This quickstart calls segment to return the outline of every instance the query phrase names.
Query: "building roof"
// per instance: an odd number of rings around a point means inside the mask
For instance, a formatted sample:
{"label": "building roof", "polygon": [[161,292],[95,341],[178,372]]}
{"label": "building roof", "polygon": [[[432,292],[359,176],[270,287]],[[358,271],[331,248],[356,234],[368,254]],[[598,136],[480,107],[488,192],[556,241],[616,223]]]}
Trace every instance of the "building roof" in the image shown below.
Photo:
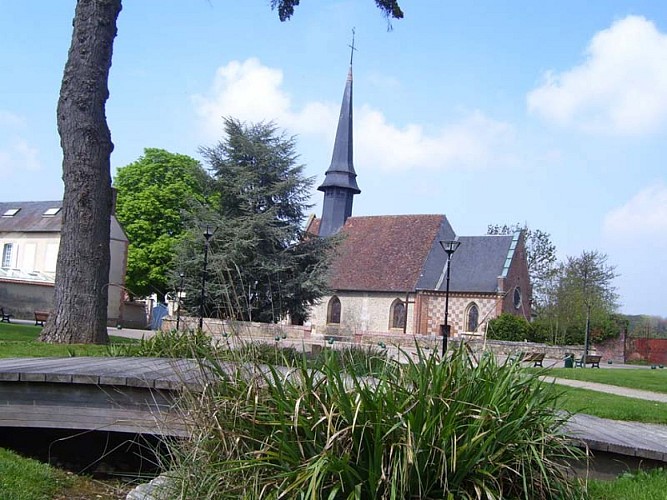
{"label": "building roof", "polygon": [[[462,236],[458,238],[460,245],[451,258],[450,281],[450,292],[457,292],[495,293],[498,288],[498,278],[506,274],[506,264],[509,258],[510,263],[516,247],[516,241],[517,235],[486,235],[482,236]],[[446,257],[443,251],[439,269],[430,268],[418,285],[418,289],[444,291],[446,287],[446,282],[443,278],[446,271]]]}
{"label": "building roof", "polygon": [[[451,258],[450,283],[450,292],[496,293],[498,288],[498,278],[505,275],[516,249],[519,234],[511,235],[457,236],[444,215],[399,215],[392,216],[350,217],[341,231],[342,240],[332,264],[330,285],[333,290],[360,291],[411,292],[417,290],[445,291],[446,285],[445,277],[447,257],[439,242],[456,239],[462,242]],[[318,235],[320,219],[313,217],[308,224],[307,231]]]}
{"label": "building roof", "polygon": [[[455,236],[449,223],[444,215],[397,215],[386,216],[349,217],[341,231],[342,239],[337,255],[332,262],[330,286],[335,290],[388,292],[410,292],[415,290],[427,267],[435,267],[431,261],[439,250],[445,255],[437,241],[451,239]],[[309,231],[315,233],[319,227],[319,219],[312,219],[309,225]]]}
{"label": "building roof", "polygon": [[[62,200],[58,201],[18,202],[0,202],[0,232],[60,232],[62,224]],[[11,213],[18,208],[18,210],[15,215],[9,216],[2,214]],[[43,214],[55,212],[55,215],[45,215]]]}

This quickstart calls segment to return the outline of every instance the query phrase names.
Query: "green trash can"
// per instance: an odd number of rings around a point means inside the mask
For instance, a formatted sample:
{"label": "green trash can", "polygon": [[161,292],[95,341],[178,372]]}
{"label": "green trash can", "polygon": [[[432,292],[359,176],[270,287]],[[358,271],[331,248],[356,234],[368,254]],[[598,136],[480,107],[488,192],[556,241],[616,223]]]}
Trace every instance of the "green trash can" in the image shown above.
{"label": "green trash can", "polygon": [[572,354],[566,354],[565,358],[564,359],[564,367],[567,368],[573,368],[574,366],[574,355]]}

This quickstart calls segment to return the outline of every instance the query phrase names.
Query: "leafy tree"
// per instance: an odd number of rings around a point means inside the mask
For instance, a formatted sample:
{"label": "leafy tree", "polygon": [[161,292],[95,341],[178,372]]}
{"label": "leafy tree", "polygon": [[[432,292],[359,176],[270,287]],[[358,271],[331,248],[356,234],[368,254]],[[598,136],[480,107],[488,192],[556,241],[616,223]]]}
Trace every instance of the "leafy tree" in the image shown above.
{"label": "leafy tree", "polygon": [[537,311],[546,306],[549,291],[553,284],[553,279],[557,273],[556,260],[556,246],[551,242],[550,234],[538,229],[530,229],[525,223],[522,227],[519,223],[512,225],[503,225],[493,224],[488,226],[487,235],[505,235],[524,230],[525,236],[527,261],[532,288],[533,305]]}
{"label": "leafy tree", "polygon": [[[310,207],[308,200],[314,179],[303,177],[303,166],[296,163],[295,140],[279,132],[273,123],[246,124],[228,117],[224,122],[226,138],[215,146],[201,149],[213,173],[219,204],[215,210],[208,210],[199,214],[198,226],[215,226],[217,231],[211,241],[208,265],[211,275],[206,302],[207,313],[222,317],[264,322],[275,322],[289,315],[295,323],[306,319],[307,308],[326,293],[328,252],[333,240],[304,235],[302,230],[306,212]],[[193,277],[200,276],[203,263],[197,256],[201,251],[204,237],[197,235],[183,242],[182,265],[187,267],[189,307],[193,308],[201,297],[197,292],[200,282]]]}
{"label": "leafy tree", "polygon": [[612,282],[616,276],[615,267],[607,263],[608,256],[597,251],[584,251],[578,258],[569,257],[564,267],[564,273],[560,282],[560,300],[567,300],[569,309],[572,315],[585,316],[584,355],[587,354],[590,338],[592,314],[596,314],[605,319],[616,311],[618,296]]}
{"label": "leafy tree", "polygon": [[615,268],[607,263],[607,256],[596,251],[584,251],[580,257],[568,257],[565,263],[560,264],[552,281],[553,285],[549,291],[547,305],[540,311],[536,327],[544,331],[548,329],[554,343],[584,343],[586,348],[590,339],[601,340],[617,335],[622,327],[614,314],[617,308],[617,295],[612,281],[616,276]]}
{"label": "leafy tree", "polygon": [[[108,298],[109,240],[111,205],[110,157],[113,147],[105,113],[105,105],[108,98],[108,78],[112,60],[113,43],[117,30],[117,19],[122,7],[122,0],[78,0],[74,15],[72,40],[61,86],[57,114],[58,129],[63,151],[63,178],[64,182],[63,223],[56,275],[54,310],[40,336],[42,341],[71,343],[75,342],[108,343],[106,327]],[[403,15],[396,0],[376,0],[376,4],[388,18],[400,19]],[[272,0],[272,7],[278,9],[281,20],[289,19],[300,0]]]}
{"label": "leafy tree", "polygon": [[156,292],[161,299],[170,288],[170,271],[174,266],[174,251],[176,245],[186,232],[184,221],[184,212],[193,210],[194,205],[205,203],[210,177],[195,158],[149,147],[137,161],[119,169],[114,181],[117,192],[116,216],[125,229],[129,242],[126,285],[132,296],[145,296]]}

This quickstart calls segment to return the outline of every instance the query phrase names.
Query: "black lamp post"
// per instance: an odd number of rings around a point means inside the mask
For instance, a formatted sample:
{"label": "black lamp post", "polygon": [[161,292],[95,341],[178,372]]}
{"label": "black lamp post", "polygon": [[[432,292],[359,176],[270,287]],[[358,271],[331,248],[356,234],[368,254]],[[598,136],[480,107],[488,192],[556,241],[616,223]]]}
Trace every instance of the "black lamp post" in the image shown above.
{"label": "black lamp post", "polygon": [[210,238],[212,237],[215,230],[212,231],[207,224],[204,234],[205,241],[204,250],[204,265],[202,275],[202,281],[200,302],[199,321],[199,330],[203,330],[204,305],[205,301],[205,291],[207,275],[208,251]]}
{"label": "black lamp post", "polygon": [[447,348],[447,342],[450,332],[450,327],[448,321],[448,308],[449,294],[450,274],[451,260],[452,254],[456,251],[460,244],[460,241],[454,240],[447,241],[439,241],[440,244],[447,255],[446,272],[446,282],[445,305],[445,318],[444,329],[442,333],[443,337],[442,350],[442,359],[444,359]]}
{"label": "black lamp post", "polygon": [[178,332],[180,325],[180,314],[181,302],[181,298],[183,287],[185,274],[181,271],[179,274],[180,279],[179,286],[177,292],[177,318],[176,329]]}

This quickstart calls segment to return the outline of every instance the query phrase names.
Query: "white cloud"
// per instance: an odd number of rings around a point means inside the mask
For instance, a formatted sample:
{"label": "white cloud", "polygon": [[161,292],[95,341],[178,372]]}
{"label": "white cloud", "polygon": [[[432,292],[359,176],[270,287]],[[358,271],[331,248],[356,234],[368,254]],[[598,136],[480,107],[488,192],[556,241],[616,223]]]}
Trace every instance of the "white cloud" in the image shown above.
{"label": "white cloud", "polygon": [[625,204],[610,211],[605,217],[603,228],[605,235],[611,239],[618,240],[629,238],[637,238],[645,240],[645,244],[649,245],[660,242],[667,243],[667,185],[661,182],[639,192]]}
{"label": "white cloud", "polygon": [[268,121],[275,121],[280,127],[288,129],[291,133],[305,134],[326,132],[323,127],[337,116],[335,106],[316,102],[307,104],[299,113],[293,112],[291,98],[281,88],[283,77],[282,71],[262,65],[258,59],[252,58],[243,62],[233,61],[218,69],[208,96],[194,95],[193,101],[199,115],[203,120],[204,132],[208,138],[219,138],[222,130],[222,117],[231,116],[238,119],[251,122]]}
{"label": "white cloud", "polygon": [[38,150],[30,145],[29,142],[17,134],[18,130],[27,128],[27,122],[24,117],[8,111],[0,110],[0,173],[7,175],[21,171],[36,171],[41,168],[41,164],[39,160]]}
{"label": "white cloud", "polygon": [[585,52],[586,58],[583,63],[561,73],[548,72],[542,85],[529,93],[527,97],[528,110],[562,126],[571,126],[590,133],[629,135],[650,133],[659,129],[667,119],[667,35],[659,32],[654,23],[641,16],[629,16],[616,22],[609,28],[599,32],[593,37]]}
{"label": "white cloud", "polygon": [[507,163],[511,158],[508,146],[513,142],[513,130],[508,124],[497,122],[488,118],[478,111],[472,112],[457,123],[445,126],[433,135],[426,134],[420,125],[410,124],[400,128],[387,122],[382,113],[364,106],[361,111],[355,133],[355,145],[360,164],[373,168],[388,170],[404,170],[416,168],[424,168],[439,169],[484,167]]}
{"label": "white cloud", "polygon": [[26,126],[26,120],[21,116],[15,114],[11,112],[0,110],[0,127],[7,128],[11,129],[22,128]]}
{"label": "white cloud", "polygon": [[[406,170],[416,168],[465,168],[504,164],[511,160],[509,150],[513,141],[513,128],[507,124],[495,121],[474,110],[456,123],[443,126],[435,133],[429,134],[418,124],[410,124],[400,127],[390,123],[382,112],[365,105],[355,110],[354,138],[356,162],[367,168],[390,170]],[[340,104],[332,102],[311,102],[296,111],[288,93],[282,89],[283,75],[281,70],[263,66],[259,60],[252,58],[243,62],[233,61],[218,69],[208,96],[194,96],[193,101],[202,121],[207,138],[220,137],[223,116],[231,116],[248,121],[274,120],[279,126],[302,137],[314,136],[322,140],[322,147],[331,148],[337,125]]]}
{"label": "white cloud", "polygon": [[3,146],[0,143],[0,173],[5,175],[21,171],[40,171],[41,165],[39,158],[38,150],[30,145],[25,139],[15,137]]}

